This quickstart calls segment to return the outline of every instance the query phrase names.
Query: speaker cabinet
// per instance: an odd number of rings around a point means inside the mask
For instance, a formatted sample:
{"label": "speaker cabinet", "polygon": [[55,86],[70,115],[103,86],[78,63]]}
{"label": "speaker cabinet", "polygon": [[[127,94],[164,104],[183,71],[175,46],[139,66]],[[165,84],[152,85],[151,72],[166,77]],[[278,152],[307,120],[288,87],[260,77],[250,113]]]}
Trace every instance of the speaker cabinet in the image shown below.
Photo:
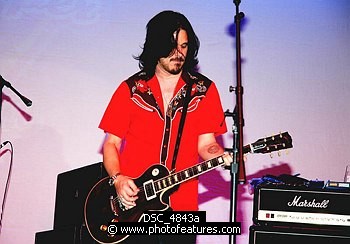
{"label": "speaker cabinet", "polygon": [[72,226],[74,227],[70,227],[53,230],[40,232],[37,232],[35,236],[35,244],[51,244],[55,243],[60,244],[97,244],[97,242],[92,239],[87,230],[85,226]]}
{"label": "speaker cabinet", "polygon": [[308,244],[312,243],[323,244],[350,244],[350,238],[349,234],[344,231],[330,231],[326,229],[315,229],[317,228],[309,229],[278,227],[252,226],[250,228],[249,244]]}
{"label": "speaker cabinet", "polygon": [[57,178],[56,199],[55,205],[54,224],[54,229],[64,228],[74,226],[82,226],[84,223],[84,206],[86,198],[89,192],[94,185],[102,178],[108,176],[104,168],[102,163],[100,162],[76,169],[59,174]]}

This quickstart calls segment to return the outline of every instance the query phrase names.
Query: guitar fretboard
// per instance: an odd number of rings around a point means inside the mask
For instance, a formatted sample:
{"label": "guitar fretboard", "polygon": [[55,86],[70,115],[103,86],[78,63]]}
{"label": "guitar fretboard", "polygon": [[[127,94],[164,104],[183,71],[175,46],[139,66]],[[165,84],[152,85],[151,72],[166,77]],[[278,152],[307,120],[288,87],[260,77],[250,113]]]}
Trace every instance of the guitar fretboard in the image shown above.
{"label": "guitar fretboard", "polygon": [[215,158],[208,160],[196,165],[181,171],[171,174],[168,176],[163,178],[156,181],[154,181],[154,188],[156,192],[160,192],[167,188],[171,187],[191,179],[202,174],[207,172],[225,163],[224,162],[223,156],[220,156]]}
{"label": "guitar fretboard", "polygon": [[[205,161],[186,169],[179,172],[173,173],[163,178],[153,181],[151,180],[144,183],[144,187],[147,199],[149,200],[155,198],[156,194],[181,183],[191,179],[201,174],[203,174],[225,163],[222,154],[221,156]],[[266,153],[288,148],[292,148],[292,140],[288,132],[284,132],[277,135],[272,136],[257,140],[255,143],[249,144],[243,147],[243,154],[250,152],[255,153]]]}

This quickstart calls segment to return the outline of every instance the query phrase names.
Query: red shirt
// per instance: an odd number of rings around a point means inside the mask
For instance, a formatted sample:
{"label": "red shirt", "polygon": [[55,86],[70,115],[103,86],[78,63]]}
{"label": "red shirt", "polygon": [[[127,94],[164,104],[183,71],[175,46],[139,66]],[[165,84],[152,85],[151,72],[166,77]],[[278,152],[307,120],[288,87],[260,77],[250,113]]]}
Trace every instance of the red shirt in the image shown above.
{"label": "red shirt", "polygon": [[[195,82],[192,87],[191,100],[189,104],[176,163],[176,171],[185,169],[198,163],[198,136],[207,133],[215,133],[216,136],[226,132],[226,126],[222,107],[217,89],[214,83],[198,73],[189,75],[183,73],[175,89],[175,95],[171,103],[171,109],[168,109],[168,116],[164,116],[164,107],[159,84],[156,75],[146,81],[141,77],[142,73],[138,73],[120,84],[113,96],[106,110],[99,126],[103,130],[124,139],[124,143],[120,157],[120,165],[122,174],[135,178],[139,177],[143,172],[153,164],[162,163],[170,170],[181,114],[185,91],[187,86],[184,80],[191,79]],[[183,182],[178,190],[171,195],[170,203],[173,210],[198,210],[198,178]]]}

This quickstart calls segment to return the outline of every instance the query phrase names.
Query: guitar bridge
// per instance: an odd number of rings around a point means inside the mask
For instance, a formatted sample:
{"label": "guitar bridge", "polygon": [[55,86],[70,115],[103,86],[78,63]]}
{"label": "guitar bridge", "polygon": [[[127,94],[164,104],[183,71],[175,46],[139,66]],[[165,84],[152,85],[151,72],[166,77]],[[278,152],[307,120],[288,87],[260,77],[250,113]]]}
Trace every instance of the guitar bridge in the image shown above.
{"label": "guitar bridge", "polygon": [[116,207],[115,205],[116,201],[117,201],[120,208],[121,208],[124,212],[125,208],[121,202],[118,196],[115,198],[111,195],[109,199],[110,200],[110,204],[111,210],[114,214],[116,216],[118,216]]}

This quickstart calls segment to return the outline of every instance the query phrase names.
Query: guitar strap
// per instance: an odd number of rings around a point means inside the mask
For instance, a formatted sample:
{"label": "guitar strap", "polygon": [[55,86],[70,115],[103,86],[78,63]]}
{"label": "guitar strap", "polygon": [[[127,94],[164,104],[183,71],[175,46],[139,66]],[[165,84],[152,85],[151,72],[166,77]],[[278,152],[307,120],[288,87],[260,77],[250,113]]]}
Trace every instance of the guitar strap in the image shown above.
{"label": "guitar strap", "polygon": [[176,140],[173,157],[171,171],[175,169],[175,166],[178,152],[182,135],[185,119],[187,113],[188,105],[190,101],[192,86],[193,83],[191,79],[189,79],[189,82],[187,82],[188,87],[187,88],[185,97],[184,102],[182,113],[179,124],[177,137]]}

